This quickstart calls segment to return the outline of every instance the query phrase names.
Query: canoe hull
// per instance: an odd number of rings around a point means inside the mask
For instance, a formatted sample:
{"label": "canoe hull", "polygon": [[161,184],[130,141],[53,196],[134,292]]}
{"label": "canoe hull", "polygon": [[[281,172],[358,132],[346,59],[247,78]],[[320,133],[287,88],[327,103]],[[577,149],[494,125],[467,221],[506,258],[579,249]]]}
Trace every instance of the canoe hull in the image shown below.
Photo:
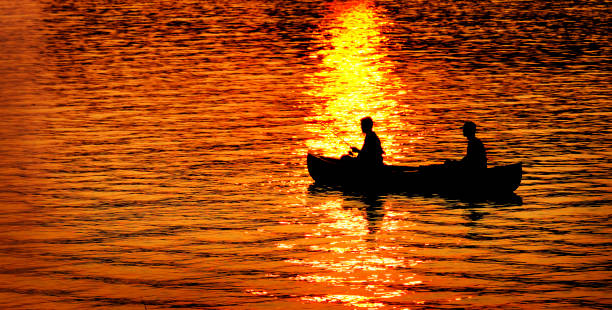
{"label": "canoe hull", "polygon": [[361,166],[356,162],[308,154],[307,163],[309,173],[316,183],[320,184],[347,187],[351,189],[392,192],[429,193],[440,193],[467,196],[484,196],[510,194],[514,192],[521,183],[522,175],[522,164],[518,163],[479,170],[470,170],[439,165],[416,167],[390,166],[386,165],[378,169],[368,169]]}

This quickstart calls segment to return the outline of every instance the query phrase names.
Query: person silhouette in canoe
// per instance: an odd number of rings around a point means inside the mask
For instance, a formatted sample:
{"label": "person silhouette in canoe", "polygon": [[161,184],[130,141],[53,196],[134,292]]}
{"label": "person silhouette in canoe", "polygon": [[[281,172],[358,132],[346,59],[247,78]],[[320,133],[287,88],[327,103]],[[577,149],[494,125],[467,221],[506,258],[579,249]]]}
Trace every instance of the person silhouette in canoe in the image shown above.
{"label": "person silhouette in canoe", "polygon": [[373,121],[371,117],[365,117],[361,119],[361,127],[362,131],[365,135],[364,143],[361,149],[355,147],[351,147],[352,152],[358,153],[357,161],[365,165],[374,167],[383,165],[383,154],[385,154],[382,148],[380,140],[377,135],[373,130]]}
{"label": "person silhouette in canoe", "polygon": [[459,161],[451,160],[446,162],[447,165],[458,167],[473,169],[482,169],[487,167],[487,163],[486,150],[483,144],[480,139],[476,138],[476,124],[470,121],[464,122],[463,128],[463,134],[468,140],[467,152],[465,156]]}

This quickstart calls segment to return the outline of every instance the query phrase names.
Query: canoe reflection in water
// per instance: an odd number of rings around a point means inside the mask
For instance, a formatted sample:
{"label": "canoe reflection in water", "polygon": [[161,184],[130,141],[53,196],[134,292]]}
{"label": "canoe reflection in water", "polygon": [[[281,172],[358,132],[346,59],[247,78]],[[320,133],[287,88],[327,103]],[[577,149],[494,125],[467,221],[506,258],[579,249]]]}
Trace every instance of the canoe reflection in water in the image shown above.
{"label": "canoe reflection in water", "polygon": [[[385,206],[389,199],[393,200],[394,194],[390,194],[370,191],[364,192],[344,187],[314,183],[308,187],[309,196],[318,198],[333,197],[338,197],[339,191],[342,198],[341,207],[345,210],[358,210],[361,215],[367,222],[367,226],[368,234],[376,234],[381,228],[388,209]],[[474,196],[446,197],[442,196],[443,205],[449,209],[459,209],[464,211],[464,217],[468,220],[462,225],[467,226],[475,226],[484,217],[489,214],[490,208],[501,208],[522,205],[522,198],[514,193],[510,193],[512,194],[500,196],[478,197]],[[405,193],[401,196],[423,196],[419,193]]]}
{"label": "canoe reflection in water", "polygon": [[[342,208],[347,209],[357,209],[364,213],[364,217],[367,221],[368,233],[373,234],[377,232],[380,228],[380,223],[385,215],[384,206],[384,196],[378,193],[372,192],[365,192],[367,193],[352,191],[344,189],[342,192],[343,199]],[[308,190],[310,195],[317,196],[321,194],[326,194],[331,190],[335,190],[339,188],[315,183],[309,186]]]}
{"label": "canoe reflection in water", "polygon": [[340,190],[344,196],[342,208],[347,210],[356,208],[367,221],[368,234],[375,234],[380,228],[381,222],[385,216],[384,202],[390,193],[417,194],[439,194],[460,200],[448,199],[449,208],[458,208],[466,210],[466,217],[470,220],[464,225],[471,226],[488,214],[478,210],[481,202],[485,202],[484,206],[516,204],[522,204],[521,198],[513,193],[520,184],[522,176],[522,163],[487,168],[486,152],[483,143],[475,137],[476,127],[473,122],[466,122],[463,126],[463,132],[468,141],[467,155],[460,161],[448,161],[444,164],[415,167],[384,165],[382,156],[384,152],[379,139],[372,129],[373,123],[371,118],[365,116],[361,121],[361,130],[366,135],[362,149],[351,148],[360,155],[356,157],[346,155],[338,159],[308,153],[307,158],[308,173],[316,182],[309,187],[309,192],[315,195],[330,190]]}

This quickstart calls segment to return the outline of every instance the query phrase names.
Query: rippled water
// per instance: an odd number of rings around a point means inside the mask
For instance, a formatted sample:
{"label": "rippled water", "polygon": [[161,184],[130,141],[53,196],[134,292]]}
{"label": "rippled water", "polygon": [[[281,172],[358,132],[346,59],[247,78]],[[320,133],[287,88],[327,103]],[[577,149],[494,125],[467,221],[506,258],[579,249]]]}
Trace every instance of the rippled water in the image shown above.
{"label": "rippled water", "polygon": [[[3,117],[0,132],[0,307],[10,309],[209,309],[277,309],[610,308],[611,183],[610,16],[607,1],[254,1],[43,1],[0,2],[0,104]],[[435,196],[382,195],[362,196],[313,186],[304,162],[307,151],[337,156],[360,144],[359,117],[372,115],[389,164],[421,165],[461,157],[466,147],[459,128],[467,118],[477,123],[492,165],[523,161],[525,177],[514,198],[506,201],[464,201]]]}

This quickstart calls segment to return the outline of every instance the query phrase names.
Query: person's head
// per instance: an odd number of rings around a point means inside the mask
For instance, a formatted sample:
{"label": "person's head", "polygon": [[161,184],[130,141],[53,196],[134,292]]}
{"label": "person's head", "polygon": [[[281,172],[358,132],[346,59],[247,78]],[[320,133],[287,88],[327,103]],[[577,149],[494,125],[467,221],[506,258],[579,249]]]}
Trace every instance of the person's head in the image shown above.
{"label": "person's head", "polygon": [[373,122],[372,118],[368,116],[369,117],[363,117],[361,120],[361,126],[362,132],[367,133],[372,131],[373,126]]}
{"label": "person's head", "polygon": [[468,138],[475,137],[476,129],[476,125],[472,121],[469,121],[465,122],[462,128],[463,128],[463,135]]}

